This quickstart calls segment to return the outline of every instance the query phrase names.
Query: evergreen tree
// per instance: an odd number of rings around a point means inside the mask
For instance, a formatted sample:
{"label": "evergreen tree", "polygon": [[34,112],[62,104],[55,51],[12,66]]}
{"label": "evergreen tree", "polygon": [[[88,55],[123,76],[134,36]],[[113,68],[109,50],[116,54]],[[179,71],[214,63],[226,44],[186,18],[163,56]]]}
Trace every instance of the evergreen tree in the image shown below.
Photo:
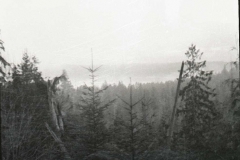
{"label": "evergreen tree", "polygon": [[46,94],[47,96],[46,90],[47,92],[46,84],[43,79],[40,71],[39,71],[37,66],[39,62],[35,56],[31,57],[28,54],[26,50],[24,54],[23,53],[22,61],[21,63],[14,67],[13,76],[13,87],[19,91],[20,92],[27,91],[26,93],[29,95],[39,95]]}
{"label": "evergreen tree", "polygon": [[116,143],[119,147],[119,148],[124,150],[125,151],[130,153],[131,155],[131,159],[134,160],[139,153],[141,152],[140,145],[142,139],[139,137],[141,137],[140,134],[143,123],[143,121],[139,120],[135,107],[144,99],[142,98],[134,103],[133,100],[132,85],[131,82],[129,86],[130,92],[130,98],[129,103],[121,98],[120,96],[121,101],[127,106],[123,108],[127,111],[127,117],[126,115],[127,120],[123,120],[121,117],[117,117],[115,120],[115,131]]}
{"label": "evergreen tree", "polygon": [[[237,150],[235,151],[238,152],[240,151],[240,62],[239,43],[239,39],[236,39],[236,43],[235,47],[232,48],[232,50],[237,52],[238,56],[238,60],[232,63],[234,63],[236,67],[236,70],[238,70],[238,77],[236,78],[232,75],[231,74],[232,78],[227,81],[231,83],[232,94],[231,95],[231,106],[229,110],[232,116],[232,125],[231,123],[232,131],[232,136],[231,140],[233,143],[233,150]],[[234,68],[233,70],[232,68],[230,72],[233,73]]]}
{"label": "evergreen tree", "polygon": [[[15,66],[15,70],[13,76],[13,86],[10,82],[9,84],[5,94],[4,101],[7,101],[4,107],[4,112],[3,118],[5,122],[9,127],[5,130],[4,134],[4,138],[6,146],[4,149],[4,157],[8,159],[36,159],[45,157],[50,158],[54,150],[52,148],[53,144],[45,126],[44,127],[44,122],[49,120],[48,117],[49,110],[47,102],[47,83],[43,81],[40,73],[37,68],[37,61],[35,57],[33,58],[28,57],[27,53],[24,54],[22,63],[17,66]],[[14,143],[11,142],[15,139]]]}
{"label": "evergreen tree", "polygon": [[81,138],[83,143],[86,147],[88,149],[89,153],[94,153],[103,148],[107,140],[107,134],[106,123],[104,120],[104,111],[115,101],[110,101],[104,104],[101,100],[101,93],[105,91],[108,88],[98,89],[95,85],[95,81],[96,76],[95,73],[100,67],[95,68],[93,67],[93,63],[92,61],[92,66],[86,69],[90,72],[91,86],[87,86],[87,85],[84,86],[85,90],[81,99],[81,102],[80,107],[82,111],[81,115],[84,120],[83,132],[81,134]]}
{"label": "evergreen tree", "polygon": [[217,115],[212,98],[215,96],[214,89],[211,89],[208,85],[208,83],[211,79],[212,71],[205,71],[204,68],[206,65],[206,61],[200,61],[202,53],[192,44],[188,51],[185,53],[188,59],[185,63],[186,68],[184,71],[183,77],[189,81],[185,87],[181,90],[180,94],[182,98],[183,105],[180,106],[178,113],[183,115],[181,135],[185,137],[186,142],[186,146],[193,149],[203,149],[207,144],[207,134],[211,128],[213,122]]}
{"label": "evergreen tree", "polygon": [[8,70],[11,68],[11,67],[9,63],[3,58],[2,53],[1,51],[5,51],[5,49],[3,45],[4,42],[0,39],[0,81],[1,83],[6,82],[8,77],[10,74],[10,72],[5,70],[9,69]]}
{"label": "evergreen tree", "polygon": [[139,137],[140,141],[138,148],[139,148],[139,153],[143,153],[147,151],[151,148],[153,143],[156,139],[154,139],[156,135],[155,136],[154,126],[153,128],[155,114],[150,112],[151,109],[150,108],[152,101],[152,100],[146,97],[145,92],[141,103],[141,115],[140,119],[141,129]]}

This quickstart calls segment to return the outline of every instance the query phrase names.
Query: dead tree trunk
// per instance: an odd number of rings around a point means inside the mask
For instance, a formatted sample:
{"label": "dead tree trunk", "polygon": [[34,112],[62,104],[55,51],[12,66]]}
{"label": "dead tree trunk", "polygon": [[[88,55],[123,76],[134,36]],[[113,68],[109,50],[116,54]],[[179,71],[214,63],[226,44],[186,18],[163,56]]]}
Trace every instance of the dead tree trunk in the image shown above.
{"label": "dead tree trunk", "polygon": [[184,66],[184,62],[182,62],[181,68],[179,76],[177,88],[176,92],[175,101],[174,103],[173,110],[171,118],[169,130],[168,135],[168,147],[170,150],[171,146],[171,143],[172,135],[174,127],[174,121],[176,110],[177,101],[179,93],[181,83],[183,70]]}
{"label": "dead tree trunk", "polygon": [[49,108],[51,113],[52,121],[54,125],[59,132],[60,129],[58,123],[57,116],[55,108],[55,105],[53,100],[53,96],[54,94],[51,88],[52,88],[52,84],[50,80],[48,82],[48,98]]}
{"label": "dead tree trunk", "polygon": [[64,144],[61,140],[61,139],[56,136],[56,135],[52,130],[46,122],[45,124],[46,128],[47,128],[51,135],[58,144],[61,150],[64,154],[64,158],[67,160],[70,160],[71,158],[65,146],[64,145]]}
{"label": "dead tree trunk", "polygon": [[56,81],[59,81],[59,78],[55,78],[53,82],[49,81],[48,82],[48,101],[51,114],[54,127],[55,127],[58,135],[61,135],[58,137],[46,122],[45,125],[50,133],[54,139],[58,144],[61,150],[64,154],[65,159],[70,160],[68,159],[72,159],[67,151],[66,146],[65,148],[63,141],[62,143],[61,137],[64,131],[63,123],[63,119],[60,108],[59,104],[56,102],[54,102],[54,96],[56,92],[56,90],[54,93],[54,87]]}

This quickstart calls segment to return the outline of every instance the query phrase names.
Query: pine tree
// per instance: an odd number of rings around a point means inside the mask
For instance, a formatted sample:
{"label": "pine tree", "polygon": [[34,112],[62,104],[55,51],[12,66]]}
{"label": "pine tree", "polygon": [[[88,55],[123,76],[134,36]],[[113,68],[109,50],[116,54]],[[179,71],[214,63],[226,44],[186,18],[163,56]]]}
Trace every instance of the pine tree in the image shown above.
{"label": "pine tree", "polygon": [[13,76],[13,87],[19,91],[20,92],[27,91],[26,94],[31,95],[47,94],[46,91],[47,91],[46,84],[43,79],[40,71],[39,71],[37,66],[39,62],[35,56],[31,57],[28,54],[26,50],[22,58],[22,62],[14,67]]}
{"label": "pine tree", "polygon": [[135,109],[135,107],[144,99],[142,98],[134,103],[133,100],[132,85],[130,81],[130,87],[129,85],[130,93],[130,98],[129,103],[121,98],[120,96],[121,101],[127,106],[123,108],[127,111],[127,117],[126,115],[127,120],[123,120],[121,117],[117,117],[115,120],[115,131],[119,132],[116,134],[116,143],[119,147],[120,148],[131,154],[131,159],[133,160],[137,157],[135,156],[140,153],[140,143],[142,139],[139,137],[141,137],[140,134],[143,123],[143,121],[139,120],[139,118]]}
{"label": "pine tree", "polygon": [[212,123],[216,117],[217,113],[214,107],[213,98],[215,96],[214,89],[211,89],[208,85],[208,83],[211,79],[212,71],[205,71],[204,68],[206,65],[206,61],[200,61],[202,54],[193,44],[185,54],[188,59],[185,63],[186,68],[184,71],[183,77],[188,82],[186,86],[181,90],[180,94],[182,98],[183,105],[180,106],[178,113],[183,115],[181,135],[185,137],[186,142],[186,146],[193,149],[202,149],[206,147],[207,141],[206,133],[211,129]]}
{"label": "pine tree", "polygon": [[155,113],[151,114],[150,109],[150,105],[151,107],[152,100],[146,97],[145,92],[143,98],[141,102],[141,110],[140,123],[141,125],[139,137],[140,142],[138,148],[139,151],[137,152],[142,153],[147,152],[152,146],[155,140],[154,139],[156,135],[154,129],[154,121]]}
{"label": "pine tree", "polygon": [[[233,122],[231,125],[232,131],[232,141],[234,145],[233,144],[233,149],[239,152],[240,144],[240,62],[239,43],[239,39],[236,38],[236,43],[235,47],[232,47],[232,50],[237,52],[238,56],[238,60],[232,63],[234,63],[238,71],[238,77],[236,78],[232,75],[231,79],[230,79],[227,81],[231,83],[231,88],[232,92],[231,97],[231,106],[229,110],[229,113],[231,113]],[[231,69],[231,73],[233,72],[233,69]]]}
{"label": "pine tree", "polygon": [[6,71],[7,67],[9,71],[9,68],[11,68],[10,64],[3,58],[2,53],[1,51],[5,51],[5,49],[3,45],[4,42],[0,39],[0,81],[1,83],[6,82],[8,77],[10,74],[11,73]]}
{"label": "pine tree", "polygon": [[101,101],[101,93],[105,91],[108,88],[98,89],[95,85],[95,79],[96,77],[95,72],[97,72],[100,67],[94,68],[93,65],[93,60],[92,62],[92,66],[88,68],[84,68],[86,69],[90,72],[91,86],[87,86],[87,85],[84,86],[85,90],[81,99],[81,102],[80,107],[82,111],[81,116],[84,120],[83,132],[81,134],[81,138],[83,143],[86,147],[88,149],[89,153],[94,153],[101,149],[103,149],[108,137],[106,125],[106,123],[104,120],[104,111],[110,106],[111,106],[114,101],[114,100],[110,101],[105,104]]}

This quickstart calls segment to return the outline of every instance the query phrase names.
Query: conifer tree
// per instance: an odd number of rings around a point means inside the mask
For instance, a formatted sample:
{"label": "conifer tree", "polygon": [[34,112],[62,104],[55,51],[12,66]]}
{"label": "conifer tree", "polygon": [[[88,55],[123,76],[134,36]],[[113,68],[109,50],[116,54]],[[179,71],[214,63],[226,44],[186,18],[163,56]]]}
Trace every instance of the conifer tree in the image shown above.
{"label": "conifer tree", "polygon": [[[231,97],[231,106],[229,109],[229,113],[231,113],[233,122],[231,125],[232,131],[232,141],[234,145],[233,146],[234,150],[238,150],[239,153],[240,143],[240,62],[239,43],[239,39],[236,38],[236,43],[235,47],[232,47],[232,50],[237,52],[238,59],[237,60],[233,62],[238,70],[238,78],[234,78],[232,74],[231,80],[230,78],[226,81],[231,82],[231,88],[232,92]],[[231,73],[233,70],[234,69],[231,69]]]}
{"label": "conifer tree", "polygon": [[116,143],[119,147],[120,148],[131,154],[131,160],[132,160],[136,159],[136,155],[140,153],[140,144],[142,139],[140,138],[141,130],[144,120],[142,122],[137,115],[135,108],[143,99],[143,98],[134,103],[133,100],[132,85],[130,81],[130,87],[129,85],[130,93],[130,97],[129,102],[125,101],[120,96],[121,101],[127,106],[123,108],[127,111],[127,118],[128,119],[124,120],[120,117],[117,117],[115,120],[115,131],[117,131],[116,142]]}
{"label": "conifer tree", "polygon": [[22,62],[14,67],[13,72],[13,85],[14,89],[16,89],[20,92],[27,91],[26,94],[31,95],[39,95],[46,94],[47,90],[46,85],[42,77],[41,73],[38,69],[37,64],[38,66],[39,62],[35,56],[31,57],[28,55],[27,51],[25,51],[22,58]]}
{"label": "conifer tree", "polygon": [[5,51],[5,49],[3,45],[4,42],[0,39],[0,82],[3,83],[1,82],[6,82],[6,80],[7,76],[11,73],[5,71],[7,67],[8,68],[9,67],[10,69],[10,64],[3,58],[2,53],[1,51]]}
{"label": "conifer tree", "polygon": [[108,102],[104,104],[101,100],[101,93],[105,91],[108,88],[98,89],[95,85],[96,77],[95,72],[97,72],[101,66],[96,68],[94,68],[93,63],[93,59],[92,62],[92,66],[88,68],[84,68],[86,69],[90,72],[91,86],[86,86],[88,85],[84,85],[85,91],[83,91],[83,95],[81,98],[81,102],[80,107],[82,111],[81,115],[84,120],[83,132],[81,134],[81,138],[83,143],[86,147],[88,149],[89,153],[94,153],[103,148],[108,136],[107,134],[106,123],[104,120],[104,111],[115,101],[113,100]]}
{"label": "conifer tree", "polygon": [[196,46],[192,45],[189,49],[185,54],[188,59],[185,63],[186,68],[183,73],[183,77],[189,81],[185,87],[181,90],[180,94],[182,98],[183,105],[180,106],[178,113],[183,115],[181,135],[185,137],[186,142],[186,146],[187,146],[193,149],[203,149],[207,144],[206,140],[207,138],[206,134],[210,129],[214,120],[216,117],[217,113],[214,107],[213,98],[215,96],[214,89],[211,89],[208,85],[208,83],[211,79],[212,71],[205,71],[204,68],[206,65],[206,61],[200,61],[203,53],[196,49]]}
{"label": "conifer tree", "polygon": [[140,154],[141,153],[148,151],[151,147],[153,143],[155,134],[154,129],[153,127],[155,114],[153,113],[152,115],[150,112],[150,106],[152,102],[152,100],[146,97],[145,93],[144,91],[144,95],[141,104],[141,115],[140,119],[141,129],[139,137],[139,139],[140,141],[138,149]]}

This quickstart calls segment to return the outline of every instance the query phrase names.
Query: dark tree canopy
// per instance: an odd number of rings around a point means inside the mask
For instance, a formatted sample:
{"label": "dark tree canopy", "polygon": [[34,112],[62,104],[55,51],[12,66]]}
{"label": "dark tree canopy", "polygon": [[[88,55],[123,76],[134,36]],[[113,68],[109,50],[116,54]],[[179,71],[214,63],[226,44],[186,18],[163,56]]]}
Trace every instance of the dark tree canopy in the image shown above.
{"label": "dark tree canopy", "polygon": [[211,78],[213,71],[205,71],[204,68],[206,65],[206,61],[200,61],[203,53],[196,49],[196,46],[192,45],[186,53],[185,53],[188,59],[185,63],[186,68],[184,71],[183,79],[184,77],[186,81],[188,81],[186,86],[181,90],[180,95],[181,95],[183,104],[178,111],[178,113],[183,115],[182,124],[182,129],[181,133],[187,140],[187,146],[191,148],[195,148],[200,149],[206,147],[206,134],[211,127],[214,119],[217,115],[217,113],[214,105],[213,98],[215,96],[214,89],[212,89],[208,86],[208,82],[212,79]]}

